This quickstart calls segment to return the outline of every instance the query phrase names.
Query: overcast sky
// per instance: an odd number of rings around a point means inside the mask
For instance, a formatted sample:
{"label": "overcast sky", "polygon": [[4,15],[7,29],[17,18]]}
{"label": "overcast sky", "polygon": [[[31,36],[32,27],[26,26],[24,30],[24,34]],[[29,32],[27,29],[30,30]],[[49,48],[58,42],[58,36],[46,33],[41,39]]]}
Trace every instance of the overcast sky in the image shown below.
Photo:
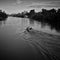
{"label": "overcast sky", "polygon": [[36,11],[38,11],[42,8],[48,8],[46,9],[53,8],[59,8],[60,6],[60,0],[0,0],[0,9],[4,10],[8,13],[14,13],[21,12],[25,10],[36,9]]}

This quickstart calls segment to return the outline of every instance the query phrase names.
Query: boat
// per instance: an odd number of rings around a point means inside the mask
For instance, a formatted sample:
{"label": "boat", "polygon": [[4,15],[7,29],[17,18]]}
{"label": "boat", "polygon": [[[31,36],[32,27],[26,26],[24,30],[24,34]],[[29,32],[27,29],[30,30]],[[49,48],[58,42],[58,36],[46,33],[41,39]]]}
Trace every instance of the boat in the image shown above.
{"label": "boat", "polygon": [[30,32],[32,29],[32,27],[28,27],[27,26],[26,31]]}

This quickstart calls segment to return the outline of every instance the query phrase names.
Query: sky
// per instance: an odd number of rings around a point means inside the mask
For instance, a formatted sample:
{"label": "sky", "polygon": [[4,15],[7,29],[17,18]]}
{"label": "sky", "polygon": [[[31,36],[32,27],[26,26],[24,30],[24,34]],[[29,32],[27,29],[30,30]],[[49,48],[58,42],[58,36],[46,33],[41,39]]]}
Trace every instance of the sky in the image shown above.
{"label": "sky", "polygon": [[0,9],[2,9],[2,10],[7,12],[8,13],[16,13],[24,11],[28,11],[32,9],[36,9],[34,10],[39,11],[43,8],[49,9],[52,8],[60,8],[60,0],[0,0]]}

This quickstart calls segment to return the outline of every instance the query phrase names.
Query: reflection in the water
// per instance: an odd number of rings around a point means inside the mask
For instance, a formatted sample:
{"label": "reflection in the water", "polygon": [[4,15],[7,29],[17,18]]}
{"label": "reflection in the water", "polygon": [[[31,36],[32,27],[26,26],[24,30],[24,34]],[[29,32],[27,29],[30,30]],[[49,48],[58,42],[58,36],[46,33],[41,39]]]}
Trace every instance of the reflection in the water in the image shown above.
{"label": "reflection in the water", "polygon": [[41,28],[43,28],[47,25],[45,23],[39,22],[32,19],[29,19],[30,26],[34,26],[36,22],[37,27],[38,26],[42,25],[41,26]]}
{"label": "reflection in the water", "polygon": [[[58,26],[55,26],[44,22],[38,21],[32,20],[34,19],[29,19],[30,23],[30,25],[33,25],[31,26],[35,25],[35,22],[37,27],[37,25],[40,26],[38,25],[42,26],[39,28],[46,28],[47,25],[49,28],[47,28],[51,30],[49,31],[53,31],[54,30],[59,33],[60,31]],[[55,27],[55,28],[54,29],[54,27]]]}
{"label": "reflection in the water", "polygon": [[30,24],[34,24],[34,20],[31,19],[29,20]]}
{"label": "reflection in the water", "polygon": [[45,23],[41,22],[41,28],[43,28],[47,25]]}
{"label": "reflection in the water", "polygon": [[39,28],[46,28],[44,27],[48,26],[48,24],[43,22],[39,22],[32,19],[29,19],[30,26],[35,26],[35,23],[37,27],[40,26]]}
{"label": "reflection in the water", "polygon": [[0,21],[0,26],[5,24],[7,19]]}
{"label": "reflection in the water", "polygon": [[29,18],[29,22],[30,26],[34,26],[34,20],[30,19]]}
{"label": "reflection in the water", "polygon": [[29,19],[29,25],[35,29],[39,31],[42,31],[47,33],[58,34],[60,35],[60,34],[57,30],[52,27],[54,26],[51,26],[47,23],[36,21],[32,19]]}

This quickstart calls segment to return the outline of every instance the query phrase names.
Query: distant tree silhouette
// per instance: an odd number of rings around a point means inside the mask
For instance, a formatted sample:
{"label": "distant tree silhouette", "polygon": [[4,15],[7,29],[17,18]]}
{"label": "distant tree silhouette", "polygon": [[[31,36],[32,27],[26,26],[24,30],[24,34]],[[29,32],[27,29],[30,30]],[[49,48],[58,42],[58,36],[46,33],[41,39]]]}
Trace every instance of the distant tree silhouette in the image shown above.
{"label": "distant tree silhouette", "polygon": [[35,15],[35,10],[33,9],[34,10],[30,10],[29,15],[30,19],[31,18]]}
{"label": "distant tree silhouette", "polygon": [[7,15],[4,10],[3,13],[1,9],[0,11],[0,21],[5,19],[6,17],[7,19]]}

